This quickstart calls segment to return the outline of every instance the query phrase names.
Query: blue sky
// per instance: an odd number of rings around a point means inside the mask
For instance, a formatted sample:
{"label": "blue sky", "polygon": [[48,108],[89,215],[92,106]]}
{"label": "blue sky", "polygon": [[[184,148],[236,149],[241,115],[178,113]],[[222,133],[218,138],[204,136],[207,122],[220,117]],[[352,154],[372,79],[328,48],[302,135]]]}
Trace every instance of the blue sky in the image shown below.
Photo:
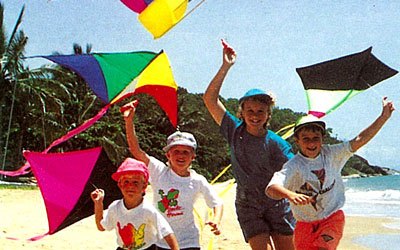
{"label": "blue sky", "polygon": [[[219,0],[207,0],[173,29],[160,39],[154,40],[151,36],[137,20],[137,14],[131,11],[117,0],[2,0],[5,7],[5,23],[10,33],[21,7],[25,4],[26,9],[22,28],[29,38],[26,52],[27,56],[51,54],[54,50],[69,55],[72,51],[72,44],[76,42],[84,46],[88,43],[93,44],[93,52],[141,51],[145,50],[158,52],[162,49],[168,54],[177,83],[192,93],[203,93],[211,79],[217,71],[222,61],[220,39],[224,38],[236,49],[238,56],[237,61],[228,76],[220,94],[225,98],[239,98],[247,89],[256,87],[274,91],[278,99],[277,105],[282,108],[289,108],[295,111],[307,112],[306,100],[302,84],[294,68],[309,65],[361,51],[371,46],[373,54],[390,67],[400,70],[400,13],[400,1],[391,0],[369,1],[362,0],[350,1],[287,1],[261,0],[245,1]],[[388,96],[400,110],[400,97],[399,74],[354,97],[325,119],[327,124],[340,139],[351,139],[374,120],[381,113],[381,97]],[[400,144],[397,136],[400,132],[400,120],[399,111],[395,110],[392,117],[378,135],[358,152],[372,164],[400,169],[400,161],[397,155],[400,150]],[[28,59],[29,66],[34,67],[50,62],[38,59]],[[190,9],[201,0],[192,0],[188,8]]]}

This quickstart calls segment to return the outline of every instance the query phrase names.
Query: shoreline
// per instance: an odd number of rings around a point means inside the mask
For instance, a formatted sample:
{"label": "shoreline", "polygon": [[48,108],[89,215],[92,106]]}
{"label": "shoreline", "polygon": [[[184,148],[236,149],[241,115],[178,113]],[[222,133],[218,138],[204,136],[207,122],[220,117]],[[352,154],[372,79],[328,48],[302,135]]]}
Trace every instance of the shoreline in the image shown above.
{"label": "shoreline", "polygon": [[[33,242],[26,241],[26,239],[48,232],[47,222],[47,218],[43,201],[39,190],[4,189],[0,189],[0,212],[1,216],[0,233],[0,245],[7,249],[24,249],[45,250],[56,249],[60,250],[79,249],[112,249],[116,246],[115,231],[103,232],[97,231],[94,221],[94,217],[91,216],[78,222],[55,234]],[[343,237],[338,248],[340,250],[364,250],[373,249],[358,244],[360,238],[373,236],[377,235],[377,240],[381,235],[389,236],[394,234],[399,235],[400,230],[385,226],[398,221],[391,218],[372,218],[364,216],[346,216],[346,223]],[[245,243],[238,223],[236,217],[234,203],[234,194],[235,188],[233,187],[222,195],[224,202],[224,214],[222,222],[222,234],[217,237],[213,237],[206,226],[202,232],[202,244],[205,249],[211,244],[217,249],[250,249],[250,247]],[[199,203],[195,206],[199,215],[204,218],[207,213],[207,209],[205,209],[204,201],[200,199]],[[229,183],[218,183],[215,186],[218,191],[224,190]],[[146,193],[146,199],[151,199],[150,190]],[[19,240],[10,240],[6,237],[13,237],[21,239]]]}
{"label": "shoreline", "polygon": [[[378,217],[356,216],[346,215],[346,222],[344,231],[344,235],[339,245],[338,250],[346,250],[350,249],[355,250],[369,250],[373,249],[366,246],[368,244],[361,244],[358,242],[362,242],[362,238],[366,237],[375,236],[379,239],[379,235],[395,235],[398,237],[400,233],[400,229],[390,228],[386,226],[393,223],[397,221],[397,218],[382,217]],[[379,243],[374,244],[377,246]]]}

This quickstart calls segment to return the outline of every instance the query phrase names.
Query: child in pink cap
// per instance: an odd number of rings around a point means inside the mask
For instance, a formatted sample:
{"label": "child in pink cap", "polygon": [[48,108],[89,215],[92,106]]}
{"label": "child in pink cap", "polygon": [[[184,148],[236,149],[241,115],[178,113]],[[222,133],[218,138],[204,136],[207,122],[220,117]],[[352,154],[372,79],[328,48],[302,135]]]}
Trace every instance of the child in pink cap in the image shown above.
{"label": "child in pink cap", "polygon": [[109,207],[105,216],[103,216],[103,200],[105,195],[103,189],[97,189],[91,193],[91,197],[94,203],[95,217],[97,228],[102,231],[115,229],[117,236],[118,250],[125,249],[129,250],[138,249],[156,249],[155,243],[163,238],[171,249],[179,250],[179,247],[176,238],[169,224],[159,212],[151,205],[143,202],[149,176],[147,168],[143,162],[131,158],[127,158],[112,176],[113,180],[117,181],[124,199],[114,201]]}

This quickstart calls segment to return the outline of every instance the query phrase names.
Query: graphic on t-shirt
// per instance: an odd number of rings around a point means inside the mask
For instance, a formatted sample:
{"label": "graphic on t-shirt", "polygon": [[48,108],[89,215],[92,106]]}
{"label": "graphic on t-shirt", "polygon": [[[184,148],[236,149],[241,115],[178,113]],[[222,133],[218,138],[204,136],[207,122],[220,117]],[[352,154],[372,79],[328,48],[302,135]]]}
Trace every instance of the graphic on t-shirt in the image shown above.
{"label": "graphic on t-shirt", "polygon": [[181,215],[184,213],[181,211],[181,207],[178,204],[179,190],[173,188],[171,189],[170,189],[166,195],[162,189],[159,190],[159,194],[161,198],[162,199],[158,201],[158,208],[161,212],[166,214],[168,216],[166,217],[171,217]]}
{"label": "graphic on t-shirt", "polygon": [[316,211],[317,209],[318,211],[318,204],[321,208],[321,206],[320,202],[318,203],[322,198],[321,196],[321,199],[317,199],[319,195],[321,195],[329,191],[334,187],[335,183],[335,181],[329,186],[328,187],[323,189],[323,186],[325,182],[326,172],[325,174],[325,169],[322,169],[318,170],[312,170],[311,172],[317,177],[318,181],[319,182],[310,180],[304,183],[296,193],[299,193],[307,195],[312,197],[312,199],[310,203]]}
{"label": "graphic on t-shirt", "polygon": [[141,224],[137,230],[136,229],[133,224],[129,223],[123,227],[121,228],[120,222],[117,223],[118,228],[118,232],[124,244],[124,247],[129,249],[130,250],[134,250],[139,249],[145,245],[144,238],[146,224]]}
{"label": "graphic on t-shirt", "polygon": [[322,188],[325,181],[325,169],[321,169],[319,170],[312,170],[311,172],[316,175],[320,183],[320,188]]}
{"label": "graphic on t-shirt", "polygon": [[299,193],[307,195],[312,197],[312,201],[311,199],[310,204],[315,208],[313,209],[317,210],[316,204],[317,204],[318,191],[314,189],[312,185],[310,183],[306,182],[301,186],[299,191],[296,191],[296,193]]}

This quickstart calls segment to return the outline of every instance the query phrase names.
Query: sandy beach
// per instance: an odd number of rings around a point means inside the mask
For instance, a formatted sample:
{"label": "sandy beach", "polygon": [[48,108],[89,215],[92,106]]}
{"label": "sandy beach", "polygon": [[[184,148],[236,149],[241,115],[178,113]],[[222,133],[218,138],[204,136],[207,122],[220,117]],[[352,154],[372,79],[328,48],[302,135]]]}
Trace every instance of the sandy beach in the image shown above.
{"label": "sandy beach", "polygon": [[[46,214],[44,204],[39,190],[0,189],[0,243],[1,249],[36,249],[40,250],[53,249],[61,250],[78,249],[90,249],[107,250],[116,248],[115,235],[114,231],[108,232],[101,232],[96,229],[93,216],[87,218],[55,234],[34,242],[24,240],[45,233],[48,231]],[[214,237],[210,234],[206,226],[202,233],[202,241],[203,249],[207,249],[212,245],[214,249],[251,249],[244,241],[236,216],[234,206],[234,193],[235,189],[233,186],[221,195],[225,203],[224,215],[222,225],[222,235]],[[345,250],[363,250],[370,249],[355,244],[352,239],[359,236],[373,234],[400,234],[400,230],[391,229],[384,226],[392,221],[388,218],[349,217],[348,215],[345,228],[344,236],[338,249]],[[207,213],[203,200],[200,200],[196,207],[199,215],[204,218]],[[226,190],[228,182],[214,185],[218,191]],[[147,192],[146,199],[151,199],[151,192]],[[8,237],[18,238],[20,240],[10,240]]]}

